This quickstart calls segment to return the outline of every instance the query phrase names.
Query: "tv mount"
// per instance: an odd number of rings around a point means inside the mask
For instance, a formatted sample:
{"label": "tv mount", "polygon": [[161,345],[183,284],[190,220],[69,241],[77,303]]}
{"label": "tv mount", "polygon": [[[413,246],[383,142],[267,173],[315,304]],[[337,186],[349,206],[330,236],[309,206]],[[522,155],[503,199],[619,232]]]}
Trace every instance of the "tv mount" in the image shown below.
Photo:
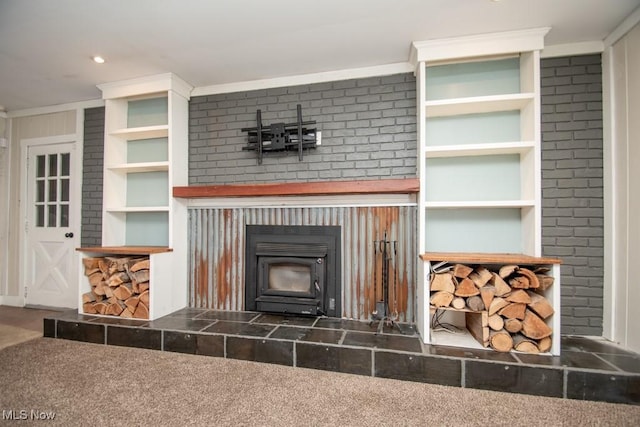
{"label": "tv mount", "polygon": [[247,139],[247,146],[242,150],[257,151],[258,155],[258,164],[262,163],[263,154],[270,152],[285,151],[292,151],[297,150],[300,162],[303,158],[303,150],[306,149],[316,148],[316,143],[317,129],[306,126],[315,125],[317,121],[302,121],[302,108],[299,103],[297,106],[297,121],[293,123],[285,123],[281,122],[268,125],[262,125],[261,109],[257,109],[256,116],[257,127],[243,128],[240,131],[248,133]]}

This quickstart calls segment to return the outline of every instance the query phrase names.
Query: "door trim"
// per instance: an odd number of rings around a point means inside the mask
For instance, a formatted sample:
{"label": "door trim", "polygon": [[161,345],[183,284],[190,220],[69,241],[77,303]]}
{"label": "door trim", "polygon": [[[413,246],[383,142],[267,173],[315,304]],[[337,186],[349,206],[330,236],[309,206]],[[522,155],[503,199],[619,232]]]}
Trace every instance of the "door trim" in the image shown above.
{"label": "door trim", "polygon": [[[81,206],[82,200],[81,196],[82,180],[82,139],[79,137],[80,133],[62,135],[20,139],[20,200],[19,213],[20,217],[19,246],[19,297],[22,301],[23,307],[26,303],[25,292],[25,284],[28,258],[27,253],[28,248],[27,241],[27,195],[29,182],[28,171],[28,163],[27,156],[30,148],[34,147],[65,143],[73,144],[75,161],[73,165],[75,176],[74,183],[72,188],[74,200],[76,200],[75,206],[72,206],[74,218],[76,218],[74,225],[78,230],[74,237],[74,246],[79,247],[81,220]],[[81,121],[79,116],[78,119],[81,123],[77,126],[83,126],[83,113]],[[76,288],[77,286],[77,276],[76,278]]]}

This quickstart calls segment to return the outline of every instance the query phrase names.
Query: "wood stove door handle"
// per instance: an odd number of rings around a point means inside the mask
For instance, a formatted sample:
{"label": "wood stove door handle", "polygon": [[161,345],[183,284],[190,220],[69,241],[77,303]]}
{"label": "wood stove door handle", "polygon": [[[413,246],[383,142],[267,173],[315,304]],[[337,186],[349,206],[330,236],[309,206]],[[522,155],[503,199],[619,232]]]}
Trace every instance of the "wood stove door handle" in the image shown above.
{"label": "wood stove door handle", "polygon": [[321,292],[321,290],[319,286],[319,285],[317,278],[314,282],[315,287],[317,291],[317,292]]}

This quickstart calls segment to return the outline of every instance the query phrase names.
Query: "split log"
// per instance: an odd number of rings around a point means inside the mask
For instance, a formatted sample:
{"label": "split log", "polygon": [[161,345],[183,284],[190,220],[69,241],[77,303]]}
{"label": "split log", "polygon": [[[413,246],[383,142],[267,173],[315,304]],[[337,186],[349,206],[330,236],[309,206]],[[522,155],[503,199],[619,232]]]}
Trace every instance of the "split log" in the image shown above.
{"label": "split log", "polygon": [[99,260],[102,258],[96,257],[87,257],[82,259],[82,262],[85,269],[85,275],[89,275],[87,273],[88,270],[94,270],[99,268]]}
{"label": "split log", "polygon": [[509,286],[499,274],[495,273],[493,273],[493,275],[491,283],[495,286],[496,292],[496,296],[500,297],[506,295],[512,291],[511,287]]}
{"label": "split log", "polygon": [[105,315],[106,314],[115,316],[119,316],[122,313],[123,309],[118,303],[112,303],[108,305]]}
{"label": "split log", "polygon": [[149,289],[149,281],[145,281],[145,282],[138,283],[139,293],[142,293]]}
{"label": "split log", "polygon": [[432,275],[430,287],[430,291],[444,291],[448,292],[452,294],[455,292],[455,286],[453,277],[451,273],[447,272],[443,273],[437,273]]}
{"label": "split log", "polygon": [[488,317],[488,324],[491,329],[495,331],[498,331],[503,329],[505,324],[503,317],[497,314]]}
{"label": "split log", "polygon": [[519,289],[528,289],[530,285],[529,280],[527,277],[523,276],[515,276],[509,280],[509,284],[512,288]]}
{"label": "split log", "polygon": [[131,297],[133,293],[132,286],[130,283],[124,283],[118,287],[113,291],[113,295],[118,299],[123,301],[126,300]]}
{"label": "split log", "polygon": [[490,306],[488,311],[488,315],[490,316],[496,313],[503,308],[510,304],[510,303],[503,298],[499,297],[495,297],[497,298],[494,298]]}
{"label": "split log", "polygon": [[148,308],[149,304],[149,290],[143,292],[139,295],[140,301],[140,303],[144,303]]}
{"label": "split log", "polygon": [[455,296],[464,297],[468,297],[476,295],[479,295],[480,291],[475,285],[469,278],[464,278],[458,285],[454,293]]}
{"label": "split log", "polygon": [[129,308],[125,308],[120,315],[120,317],[127,318],[133,318],[133,312],[131,312]]}
{"label": "split log", "polygon": [[463,264],[455,264],[453,268],[453,274],[455,277],[463,279],[468,277],[473,270],[473,268]]}
{"label": "split log", "polygon": [[129,268],[132,272],[136,272],[140,270],[146,269],[146,270],[150,269],[150,261],[149,259],[145,259],[137,262]]}
{"label": "split log", "polygon": [[480,293],[483,303],[485,307],[486,308],[490,307],[491,302],[492,302],[495,295],[496,290],[494,285],[490,284],[487,284],[480,289]]}
{"label": "split log", "polygon": [[104,296],[106,291],[106,290],[104,289],[109,287],[107,286],[101,282],[93,288],[93,292],[97,295],[102,296]]}
{"label": "split log", "polygon": [[89,303],[94,302],[98,299],[97,298],[96,294],[92,291],[90,292],[85,293],[82,295],[82,299],[83,303]]}
{"label": "split log", "polygon": [[534,289],[535,289],[539,288],[540,284],[538,279],[535,273],[534,273],[530,270],[526,268],[521,268],[518,270],[518,274],[527,278],[528,280],[528,284],[529,288]]}
{"label": "split log", "polygon": [[540,352],[539,348],[536,342],[528,338],[521,334],[517,334],[513,336],[513,346],[514,350],[529,353],[533,353],[535,354]]}
{"label": "split log", "polygon": [[466,303],[470,310],[475,311],[481,311],[485,310],[485,307],[481,297],[477,295],[475,295],[467,298]]}
{"label": "split log", "polygon": [[520,303],[508,303],[510,304],[503,308],[497,313],[506,318],[513,319],[518,319],[522,320],[525,318],[526,304]]}
{"label": "split log", "polygon": [[149,317],[149,313],[147,305],[141,301],[136,308],[136,309],[133,315],[133,318],[140,319],[148,319]]}
{"label": "split log", "polygon": [[130,282],[130,278],[128,274],[125,272],[116,272],[108,278],[106,282],[108,286],[113,287],[117,287],[123,283],[127,283]]}
{"label": "split log", "polygon": [[113,296],[113,288],[110,287],[105,284],[106,285],[103,285],[104,296],[107,298],[109,298]]}
{"label": "split log", "polygon": [[93,305],[95,309],[97,314],[105,314],[108,306],[108,304],[104,302],[98,302]]}
{"label": "split log", "polygon": [[[437,291],[431,295],[430,304],[436,307],[448,307],[451,303],[454,297],[452,293],[444,291]],[[148,291],[144,294],[148,295]],[[143,294],[141,294],[141,301]]]}
{"label": "split log", "polygon": [[539,340],[538,341],[538,347],[540,352],[548,352],[551,348],[552,344],[552,340],[550,336],[549,337],[545,337]]}
{"label": "split log", "polygon": [[458,297],[454,297],[450,305],[454,308],[460,310],[464,309],[466,306],[466,302],[464,298]]}
{"label": "split log", "polygon": [[125,306],[128,308],[132,315],[135,311],[135,309],[137,306],[139,302],[139,297],[137,296],[133,296],[128,298],[125,302]]}
{"label": "split log", "polygon": [[481,288],[487,284],[492,278],[492,273],[486,268],[482,266],[479,266],[474,269],[474,271],[468,276],[478,288]]}
{"label": "split log", "polygon": [[470,334],[480,343],[485,347],[489,346],[489,335],[488,316],[486,311],[479,312],[465,312],[465,323]]}
{"label": "split log", "polygon": [[553,285],[554,281],[555,280],[553,276],[550,276],[542,274],[536,274],[539,283],[539,287],[538,289],[542,291],[546,291],[549,287]]}
{"label": "split log", "polygon": [[514,318],[515,319],[505,319],[504,322],[504,329],[511,333],[517,333],[521,331],[522,329],[522,321]]}
{"label": "split log", "polygon": [[501,278],[505,279],[518,270],[519,267],[516,265],[505,265],[500,268],[498,273]]}
{"label": "split log", "polygon": [[521,333],[527,337],[532,339],[537,340],[548,337],[552,334],[551,328],[539,317],[535,313],[530,310],[526,310],[524,318],[522,323],[523,327]]}
{"label": "split log", "polygon": [[134,276],[132,280],[134,280],[139,283],[142,282],[149,281],[150,277],[150,274],[148,269],[143,269],[130,273]]}
{"label": "split log", "polygon": [[530,298],[530,302],[528,303],[528,307],[539,316],[543,319],[547,319],[549,317],[554,314],[554,310],[552,306],[545,297],[537,293],[529,291],[528,294]]}
{"label": "split log", "polygon": [[531,302],[531,298],[527,293],[527,292],[521,289],[515,291],[508,295],[505,299],[510,302],[515,303],[521,303],[528,304]]}
{"label": "split log", "polygon": [[96,286],[101,283],[104,279],[104,275],[103,274],[100,270],[96,270],[88,276],[88,279],[91,286]]}
{"label": "split log", "polygon": [[93,303],[91,302],[85,302],[83,305],[83,313],[90,314],[97,314],[97,311]]}
{"label": "split log", "polygon": [[500,331],[491,331],[489,340],[490,344],[493,349],[500,352],[509,352],[513,347],[513,340],[511,336],[508,332],[502,330]]}

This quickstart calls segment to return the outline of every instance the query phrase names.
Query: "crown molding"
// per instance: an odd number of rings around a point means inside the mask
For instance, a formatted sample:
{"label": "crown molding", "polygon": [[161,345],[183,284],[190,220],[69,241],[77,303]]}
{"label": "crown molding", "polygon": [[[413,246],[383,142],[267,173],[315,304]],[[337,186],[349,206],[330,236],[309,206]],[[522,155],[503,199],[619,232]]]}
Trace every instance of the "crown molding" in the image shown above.
{"label": "crown molding", "polygon": [[486,56],[501,55],[527,51],[542,50],[544,46],[544,36],[549,32],[550,27],[475,35],[413,42],[411,49],[409,61],[415,67],[418,62],[431,62],[446,61],[458,58]]}
{"label": "crown molding", "polygon": [[165,73],[163,74],[155,75],[120,81],[101,84],[96,86],[103,92],[103,99],[121,98],[143,94],[172,91],[189,100],[194,87],[172,73]]}

